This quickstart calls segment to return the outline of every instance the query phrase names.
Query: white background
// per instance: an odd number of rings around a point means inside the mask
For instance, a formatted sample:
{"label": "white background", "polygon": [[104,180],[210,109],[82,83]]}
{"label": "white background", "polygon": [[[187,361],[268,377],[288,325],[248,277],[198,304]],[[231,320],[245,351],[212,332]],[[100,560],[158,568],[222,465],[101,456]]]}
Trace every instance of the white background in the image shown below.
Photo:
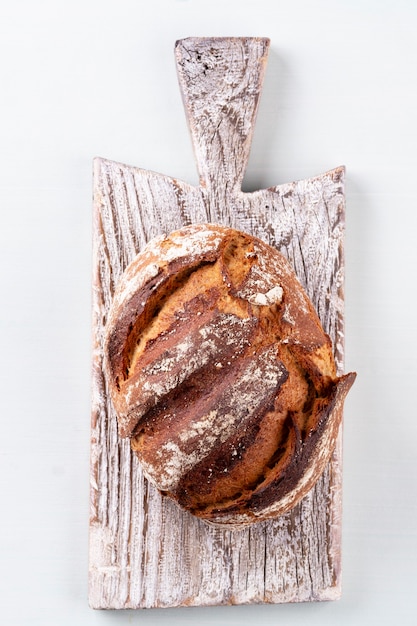
{"label": "white background", "polygon": [[[225,624],[402,625],[414,624],[417,587],[417,526],[416,295],[417,6],[415,0],[247,0],[70,0],[9,1],[0,8],[0,110],[1,411],[0,622],[11,625]],[[90,376],[91,160],[97,155],[197,182],[192,150],[178,88],[173,55],[174,40],[187,36],[270,36],[271,51],[245,187],[251,190],[315,175],[344,163],[347,167],[346,300],[346,369],[359,372],[345,408],[344,483],[343,598],[338,603],[109,612],[92,611],[87,604],[87,586]]]}

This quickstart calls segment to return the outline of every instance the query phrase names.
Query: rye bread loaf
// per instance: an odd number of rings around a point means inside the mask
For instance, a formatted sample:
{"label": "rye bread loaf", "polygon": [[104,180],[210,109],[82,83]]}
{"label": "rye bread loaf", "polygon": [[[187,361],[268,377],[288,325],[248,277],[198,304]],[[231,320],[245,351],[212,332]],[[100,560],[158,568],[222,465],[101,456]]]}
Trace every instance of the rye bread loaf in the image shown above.
{"label": "rye bread loaf", "polygon": [[202,224],[188,227],[151,241],[127,268],[116,289],[106,328],[105,349],[105,371],[121,437],[129,437],[146,475],[161,491],[191,513],[211,523],[240,526],[282,514],[297,504],[320,477],[334,449],[341,419],[344,399],[356,375],[337,376],[329,337],[324,332],[314,308],[286,259],[277,251],[260,240],[242,232],[216,225]]}

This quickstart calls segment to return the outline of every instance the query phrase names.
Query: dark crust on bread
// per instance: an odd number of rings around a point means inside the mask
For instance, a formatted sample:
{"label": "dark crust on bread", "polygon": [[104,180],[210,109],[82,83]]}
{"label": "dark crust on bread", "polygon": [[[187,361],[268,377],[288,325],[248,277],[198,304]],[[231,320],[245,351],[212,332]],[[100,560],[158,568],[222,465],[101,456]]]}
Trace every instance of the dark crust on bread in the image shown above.
{"label": "dark crust on bread", "polygon": [[[324,434],[325,430],[331,428],[333,438],[335,443],[342,415],[337,405],[343,395],[343,399],[355,379],[355,374],[349,374],[339,379],[334,385],[320,412],[320,420],[315,430],[311,432],[303,439],[299,439],[295,442],[293,456],[290,463],[282,471],[266,484],[252,485],[253,493],[247,500],[239,499],[229,506],[209,510],[209,518],[215,515],[219,521],[223,517],[229,520],[235,516],[241,516],[243,512],[249,517],[257,518],[257,513],[272,508],[288,494],[294,491],[315,456],[315,450]],[[317,464],[321,466],[321,472],[329,459],[326,455],[322,461],[318,460]],[[201,517],[205,516],[205,511],[201,510],[197,513]],[[296,424],[292,423],[293,431],[297,432]],[[309,489],[316,481],[315,477],[311,482]],[[332,414],[336,413],[336,419],[332,419]]]}
{"label": "dark crust on bread", "polygon": [[356,375],[337,377],[330,343],[309,300],[286,260],[278,252],[256,238],[232,229],[211,225],[198,225],[185,228],[150,243],[128,268],[117,288],[106,331],[105,364],[109,388],[118,419],[120,436],[129,437],[147,475],[160,490],[193,514],[211,523],[239,526],[281,514],[296,504],[319,478],[333,451],[342,415],[343,401]]}

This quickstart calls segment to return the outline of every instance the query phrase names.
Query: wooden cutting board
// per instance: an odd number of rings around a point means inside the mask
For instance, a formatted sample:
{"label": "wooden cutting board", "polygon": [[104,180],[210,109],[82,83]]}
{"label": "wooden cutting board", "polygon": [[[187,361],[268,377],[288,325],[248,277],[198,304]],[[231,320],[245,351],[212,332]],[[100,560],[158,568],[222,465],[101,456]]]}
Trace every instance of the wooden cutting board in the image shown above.
{"label": "wooden cutting board", "polygon": [[291,262],[317,310],[326,331],[332,337],[339,374],[343,372],[344,196],[344,169],[340,167],[317,177],[250,193],[240,191],[248,158],[269,47],[268,39],[246,38],[187,39],[176,42],[175,53],[180,83],[195,150],[201,185],[196,187],[167,176],[98,158],[94,165],[93,288],[93,341],[91,449],[91,494],[89,596],[92,608],[113,609],[333,600],[340,596],[341,551],[341,433],[335,453],[321,479],[300,504],[284,516],[237,531],[214,528],[196,519],[159,494],[145,478],[128,441],[118,438],[116,416],[111,404],[102,367],[104,328],[114,289],[126,266],[152,237],[192,223],[213,222],[237,228],[257,236],[280,250]]}

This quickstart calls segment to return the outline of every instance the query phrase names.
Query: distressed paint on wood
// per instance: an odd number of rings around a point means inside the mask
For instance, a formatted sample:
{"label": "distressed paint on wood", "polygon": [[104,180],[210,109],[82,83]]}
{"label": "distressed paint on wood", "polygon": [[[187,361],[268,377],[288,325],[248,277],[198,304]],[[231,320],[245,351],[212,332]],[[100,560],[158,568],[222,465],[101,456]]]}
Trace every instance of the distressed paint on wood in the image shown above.
{"label": "distressed paint on wood", "polygon": [[324,327],[333,340],[338,368],[343,371],[343,301],[344,171],[341,167],[317,177],[252,193],[242,193],[241,184],[248,157],[269,43],[264,39],[189,39],[176,43],[177,65],[200,174],[199,188],[169,177],[102,159],[95,159],[94,172],[93,277],[93,392],[91,450],[90,576],[90,605],[95,608],[126,608],[257,603],[274,603],[336,599],[340,595],[341,537],[341,435],[336,450],[321,479],[297,507],[282,517],[241,530],[224,530],[210,526],[184,512],[168,499],[162,497],[144,477],[128,441],[118,438],[116,417],[108,395],[102,367],[104,327],[114,288],[126,266],[152,237],[191,223],[216,222],[250,232],[276,247],[289,259],[317,309]]}

